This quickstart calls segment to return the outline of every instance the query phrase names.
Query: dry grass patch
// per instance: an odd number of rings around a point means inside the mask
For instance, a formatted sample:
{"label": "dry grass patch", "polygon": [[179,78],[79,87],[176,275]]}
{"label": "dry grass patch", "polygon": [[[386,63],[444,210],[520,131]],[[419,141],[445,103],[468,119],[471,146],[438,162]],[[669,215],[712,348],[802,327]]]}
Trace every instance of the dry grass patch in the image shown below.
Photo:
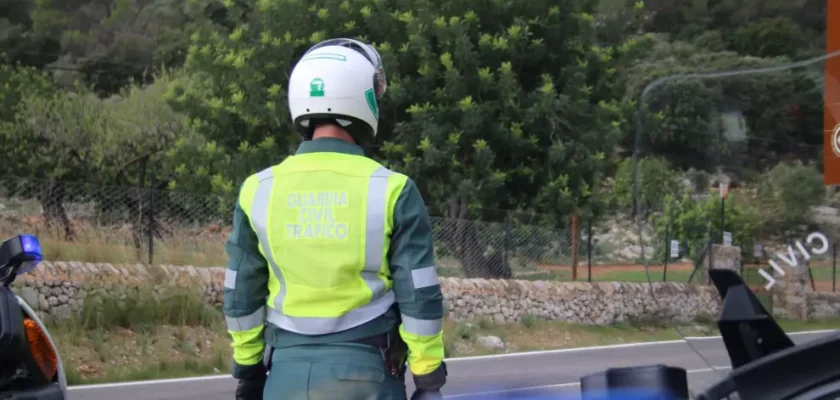
{"label": "dry grass patch", "polygon": [[72,330],[58,329],[53,333],[58,343],[67,373],[68,385],[192,376],[227,372],[231,358],[230,343],[227,335],[216,330],[200,327],[159,326],[147,331],[136,331],[120,328],[108,330],[90,331],[83,336]]}
{"label": "dry grass patch", "polygon": [[[98,263],[149,263],[149,250],[148,229],[144,227],[136,243],[132,225],[102,226],[76,220],[70,221],[74,234],[73,240],[67,240],[62,229],[47,226],[41,217],[7,218],[0,216],[0,236],[8,237],[24,233],[38,235],[46,259],[54,261],[76,261]],[[154,264],[207,266],[224,266],[228,262],[224,247],[227,237],[227,229],[214,224],[210,224],[199,228],[187,229],[172,227],[167,227],[155,237],[152,249]]]}
{"label": "dry grass patch", "polygon": [[50,323],[50,331],[56,339],[64,362],[69,384],[93,383],[191,376],[227,372],[231,358],[230,341],[225,329],[221,311],[205,304],[200,292],[190,289],[152,286],[130,289],[119,295],[106,294],[101,290],[93,290],[86,296],[83,308],[70,320]]}
{"label": "dry grass patch", "polygon": [[[460,357],[559,349],[681,339],[682,336],[712,336],[719,335],[713,318],[702,317],[689,324],[675,326],[653,319],[645,319],[607,326],[598,326],[574,324],[565,322],[541,320],[527,315],[520,323],[495,324],[486,318],[472,323],[448,321],[445,325],[445,334],[447,357]],[[840,329],[840,317],[805,321],[779,320],[780,325],[788,332],[831,329]],[[496,336],[504,342],[505,348],[487,348],[477,341],[480,336]]]}

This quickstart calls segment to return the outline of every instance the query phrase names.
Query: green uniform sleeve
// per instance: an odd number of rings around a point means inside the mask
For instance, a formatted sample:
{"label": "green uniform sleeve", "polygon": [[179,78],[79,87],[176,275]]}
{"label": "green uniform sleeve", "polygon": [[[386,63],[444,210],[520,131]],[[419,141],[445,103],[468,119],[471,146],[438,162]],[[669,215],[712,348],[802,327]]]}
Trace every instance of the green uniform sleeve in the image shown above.
{"label": "green uniform sleeve", "polygon": [[232,338],[233,362],[232,374],[235,378],[246,379],[252,374],[262,372],[262,361],[265,344],[264,336],[266,299],[269,293],[268,288],[269,271],[267,262],[260,252],[257,235],[253,230],[247,215],[237,203],[234,213],[233,230],[226,244],[226,250],[229,256],[229,261],[225,274],[223,294],[224,300],[224,313],[228,330]]}
{"label": "green uniform sleeve", "polygon": [[401,316],[400,334],[409,349],[409,368],[413,375],[424,375],[432,373],[440,367],[444,357],[443,330],[442,326],[443,310],[443,298],[434,260],[433,235],[428,213],[420,193],[413,181],[409,179],[397,201],[394,212],[394,225],[389,252],[389,263],[394,283],[394,289]]}

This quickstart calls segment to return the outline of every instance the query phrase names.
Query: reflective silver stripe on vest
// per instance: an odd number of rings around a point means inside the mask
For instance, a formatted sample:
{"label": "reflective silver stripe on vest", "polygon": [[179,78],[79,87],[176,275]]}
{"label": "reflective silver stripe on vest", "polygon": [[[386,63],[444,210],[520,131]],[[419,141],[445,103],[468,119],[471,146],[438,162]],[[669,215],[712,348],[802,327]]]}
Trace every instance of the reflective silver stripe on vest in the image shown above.
{"label": "reflective silver stripe on vest", "polygon": [[387,186],[388,178],[394,172],[380,166],[369,178],[366,211],[365,264],[361,276],[373,294],[370,302],[339,317],[291,317],[283,313],[283,301],[287,292],[283,276],[273,257],[267,234],[268,212],[274,179],[273,169],[269,168],[257,174],[258,184],[251,211],[251,220],[269,264],[280,283],[280,292],[276,297],[272,308],[268,309],[267,321],[283,329],[303,334],[316,335],[338,332],[358,326],[385,313],[395,303],[395,295],[392,290],[387,290],[384,282],[377,275],[383,263],[385,228],[388,206]]}
{"label": "reflective silver stripe on vest", "polygon": [[365,258],[365,267],[361,273],[363,278],[373,293],[372,302],[385,294],[386,287],[384,281],[377,277],[383,263],[383,255],[385,235],[386,215],[388,208],[388,201],[387,190],[388,178],[394,173],[386,168],[380,166],[370,177],[367,192],[366,217]]}
{"label": "reflective silver stripe on vest", "polygon": [[238,332],[247,331],[263,325],[265,321],[265,315],[266,307],[262,306],[255,312],[246,316],[240,317],[225,317],[228,330],[232,332]]}
{"label": "reflective silver stripe on vest", "polygon": [[[253,200],[250,218],[269,264],[280,283],[280,291],[275,300],[274,309],[282,313],[282,303],[286,293],[286,287],[283,276],[280,271],[275,261],[269,245],[267,230],[268,216],[268,209],[270,201],[274,178],[273,174],[273,170],[271,167],[257,173],[258,186]],[[271,315],[270,309],[269,316]]]}

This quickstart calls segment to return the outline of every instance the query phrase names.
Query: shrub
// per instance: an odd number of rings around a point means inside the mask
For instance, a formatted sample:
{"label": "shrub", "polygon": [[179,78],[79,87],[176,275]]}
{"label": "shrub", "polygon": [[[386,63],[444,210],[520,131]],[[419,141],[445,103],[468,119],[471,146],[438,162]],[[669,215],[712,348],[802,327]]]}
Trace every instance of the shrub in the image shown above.
{"label": "shrub", "polygon": [[821,173],[813,166],[809,165],[780,163],[767,173],[763,175],[758,186],[757,197],[760,203],[765,223],[766,233],[795,233],[803,231],[812,222],[810,209],[820,204],[826,200],[826,195]]}
{"label": "shrub", "polygon": [[[679,187],[676,175],[666,160],[659,158],[645,158],[639,160],[638,167],[639,193],[638,205],[642,213],[646,214],[653,211],[663,210],[664,205],[663,193],[676,193]],[[627,158],[620,162],[615,179],[615,189],[616,201],[620,207],[630,207],[633,203],[634,192],[633,159]]]}
{"label": "shrub", "polygon": [[207,305],[199,290],[194,289],[157,286],[153,287],[119,287],[113,291],[95,290],[84,298],[83,306],[73,320],[53,322],[53,325],[63,325],[86,332],[121,328],[139,331],[143,331],[159,325],[196,326],[223,329],[223,319],[221,311]]}
{"label": "shrub", "polygon": [[[679,240],[681,249],[685,249],[684,256],[695,257],[698,251],[709,238],[710,229],[713,241],[721,243],[721,217],[720,212],[721,202],[716,192],[711,192],[709,196],[704,199],[698,198],[686,190],[679,196],[665,195],[665,212],[653,219],[658,237],[665,238],[667,229],[668,240]],[[733,245],[741,247],[742,255],[747,256],[752,253],[753,248],[762,218],[758,210],[751,205],[751,199],[741,194],[731,194],[725,202],[725,230],[732,233],[733,239]],[[667,243],[657,249],[657,257],[662,258],[669,247]]]}

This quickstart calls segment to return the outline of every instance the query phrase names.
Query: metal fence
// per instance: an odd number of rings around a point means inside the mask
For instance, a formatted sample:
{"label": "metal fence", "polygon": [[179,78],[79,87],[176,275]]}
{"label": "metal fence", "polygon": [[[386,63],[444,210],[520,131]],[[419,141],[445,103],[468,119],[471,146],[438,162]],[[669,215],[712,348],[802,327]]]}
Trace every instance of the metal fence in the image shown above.
{"label": "metal fence", "polygon": [[[62,261],[129,263],[137,262],[174,265],[223,266],[228,261],[223,247],[229,235],[234,198],[198,195],[146,188],[100,186],[85,184],[3,178],[0,182],[0,236],[6,237],[24,232],[40,235],[47,259]],[[704,255],[689,250],[699,246],[693,244],[685,245],[675,257],[667,251],[670,241],[667,232],[652,231],[646,234],[644,251],[650,265],[645,269],[636,225],[626,216],[619,215],[594,221],[572,218],[556,227],[538,222],[546,219],[515,213],[503,213],[498,222],[432,217],[437,261],[441,276],[564,281],[689,281],[696,261]],[[833,261],[829,252],[817,263],[812,262],[816,290],[836,290],[836,255]],[[832,243],[834,255],[837,244]]]}

